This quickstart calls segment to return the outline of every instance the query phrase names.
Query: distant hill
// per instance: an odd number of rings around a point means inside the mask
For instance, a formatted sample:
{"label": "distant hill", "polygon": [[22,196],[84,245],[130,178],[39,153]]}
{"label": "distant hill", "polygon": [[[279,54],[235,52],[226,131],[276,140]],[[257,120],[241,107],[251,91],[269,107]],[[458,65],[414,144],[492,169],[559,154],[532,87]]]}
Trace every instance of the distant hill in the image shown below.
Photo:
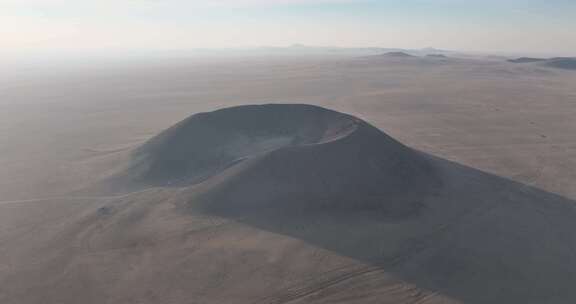
{"label": "distant hill", "polygon": [[556,58],[552,58],[548,60],[544,63],[546,66],[563,69],[576,70],[576,58],[564,57],[558,57]]}
{"label": "distant hill", "polygon": [[449,57],[443,54],[429,54],[427,55],[426,56],[426,57],[435,58],[441,58],[445,59]]}
{"label": "distant hill", "polygon": [[392,51],[394,52],[389,52],[382,55],[386,57],[401,58],[412,58],[416,57],[416,56],[409,54],[405,52],[397,51]]}
{"label": "distant hill", "polygon": [[543,58],[520,57],[516,59],[509,59],[508,62],[515,63],[540,63],[545,66],[550,67],[564,69],[572,70],[576,70],[576,57],[565,57]]}
{"label": "distant hill", "polygon": [[509,59],[508,62],[517,63],[525,63],[540,62],[545,61],[548,59],[540,58],[525,57],[521,57],[519,58],[513,59]]}

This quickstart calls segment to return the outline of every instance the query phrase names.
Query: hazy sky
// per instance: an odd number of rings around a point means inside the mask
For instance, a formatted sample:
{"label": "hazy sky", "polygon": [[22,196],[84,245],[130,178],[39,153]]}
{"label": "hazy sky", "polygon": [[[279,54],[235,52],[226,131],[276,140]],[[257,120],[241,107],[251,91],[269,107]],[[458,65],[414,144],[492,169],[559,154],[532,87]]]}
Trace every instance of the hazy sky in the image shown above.
{"label": "hazy sky", "polygon": [[297,44],[333,46],[369,46],[419,48],[428,46],[461,50],[551,52],[576,55],[576,0],[313,0],[0,0],[0,49],[4,51],[39,50],[89,50],[168,49],[273,46]]}

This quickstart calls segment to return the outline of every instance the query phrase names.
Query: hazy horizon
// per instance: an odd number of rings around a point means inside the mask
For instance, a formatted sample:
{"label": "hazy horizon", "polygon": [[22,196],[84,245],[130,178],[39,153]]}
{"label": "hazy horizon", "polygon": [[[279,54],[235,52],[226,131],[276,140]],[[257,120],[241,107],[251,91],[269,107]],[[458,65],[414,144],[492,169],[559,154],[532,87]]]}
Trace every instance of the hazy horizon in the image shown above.
{"label": "hazy horizon", "polygon": [[576,34],[572,31],[576,24],[576,2],[564,0],[495,1],[429,0],[390,1],[358,0],[254,0],[184,1],[180,0],[156,1],[151,0],[123,1],[0,0],[0,48],[2,54],[109,53],[203,49],[243,49],[267,46],[278,47],[299,44],[314,46],[353,47],[419,48],[430,47],[462,51],[564,55],[576,55]]}

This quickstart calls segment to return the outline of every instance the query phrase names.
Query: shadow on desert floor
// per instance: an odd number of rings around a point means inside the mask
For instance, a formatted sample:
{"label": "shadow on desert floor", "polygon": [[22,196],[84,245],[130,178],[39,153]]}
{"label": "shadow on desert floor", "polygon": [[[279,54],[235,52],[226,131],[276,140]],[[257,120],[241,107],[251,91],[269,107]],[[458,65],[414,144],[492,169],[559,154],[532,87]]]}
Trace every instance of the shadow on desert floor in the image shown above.
{"label": "shadow on desert floor", "polygon": [[[414,298],[433,298],[439,295],[464,303],[476,304],[493,303],[566,303],[566,299],[576,299],[576,267],[576,232],[575,201],[536,188],[429,155],[441,173],[445,182],[441,190],[421,198],[421,209],[415,214],[400,217],[387,215],[385,211],[372,208],[364,208],[302,210],[289,212],[257,212],[247,217],[224,216],[264,230],[302,240],[307,243],[356,260],[367,266],[338,272],[287,290],[285,295],[278,295],[271,303],[300,300],[325,302],[322,291],[332,289],[330,297],[347,288],[365,288],[358,285],[368,286],[380,277],[391,277],[416,287],[420,292]],[[382,198],[382,204],[386,205],[388,198]],[[290,204],[287,200],[279,204]]]}

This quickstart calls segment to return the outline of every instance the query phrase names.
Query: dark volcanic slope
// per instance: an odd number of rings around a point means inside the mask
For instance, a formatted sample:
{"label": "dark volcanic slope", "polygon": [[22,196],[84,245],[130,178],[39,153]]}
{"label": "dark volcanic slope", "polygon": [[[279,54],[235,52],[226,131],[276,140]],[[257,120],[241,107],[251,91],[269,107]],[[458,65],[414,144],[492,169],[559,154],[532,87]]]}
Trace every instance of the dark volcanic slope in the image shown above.
{"label": "dark volcanic slope", "polygon": [[177,124],[153,138],[134,153],[134,164],[131,169],[133,176],[144,182],[165,184],[176,183],[195,183],[203,180],[246,158],[282,148],[318,144],[344,137],[355,130],[357,123],[353,117],[311,106],[299,105],[268,105],[266,106],[243,106],[224,109],[213,112],[196,114]]}
{"label": "dark volcanic slope", "polygon": [[[421,155],[401,144],[374,127],[357,118],[315,106],[278,104],[234,107],[213,112],[194,115],[183,121],[152,139],[135,152],[133,164],[128,175],[136,182],[157,185],[184,185],[195,184],[214,177],[208,184],[218,184],[204,198],[210,197],[211,207],[225,205],[228,200],[240,198],[244,202],[261,207],[273,203],[276,198],[299,198],[307,206],[329,200],[333,206],[338,201],[361,200],[365,205],[382,196],[417,195],[429,190],[437,181],[430,165]],[[236,203],[235,208],[245,210],[246,206]]]}

